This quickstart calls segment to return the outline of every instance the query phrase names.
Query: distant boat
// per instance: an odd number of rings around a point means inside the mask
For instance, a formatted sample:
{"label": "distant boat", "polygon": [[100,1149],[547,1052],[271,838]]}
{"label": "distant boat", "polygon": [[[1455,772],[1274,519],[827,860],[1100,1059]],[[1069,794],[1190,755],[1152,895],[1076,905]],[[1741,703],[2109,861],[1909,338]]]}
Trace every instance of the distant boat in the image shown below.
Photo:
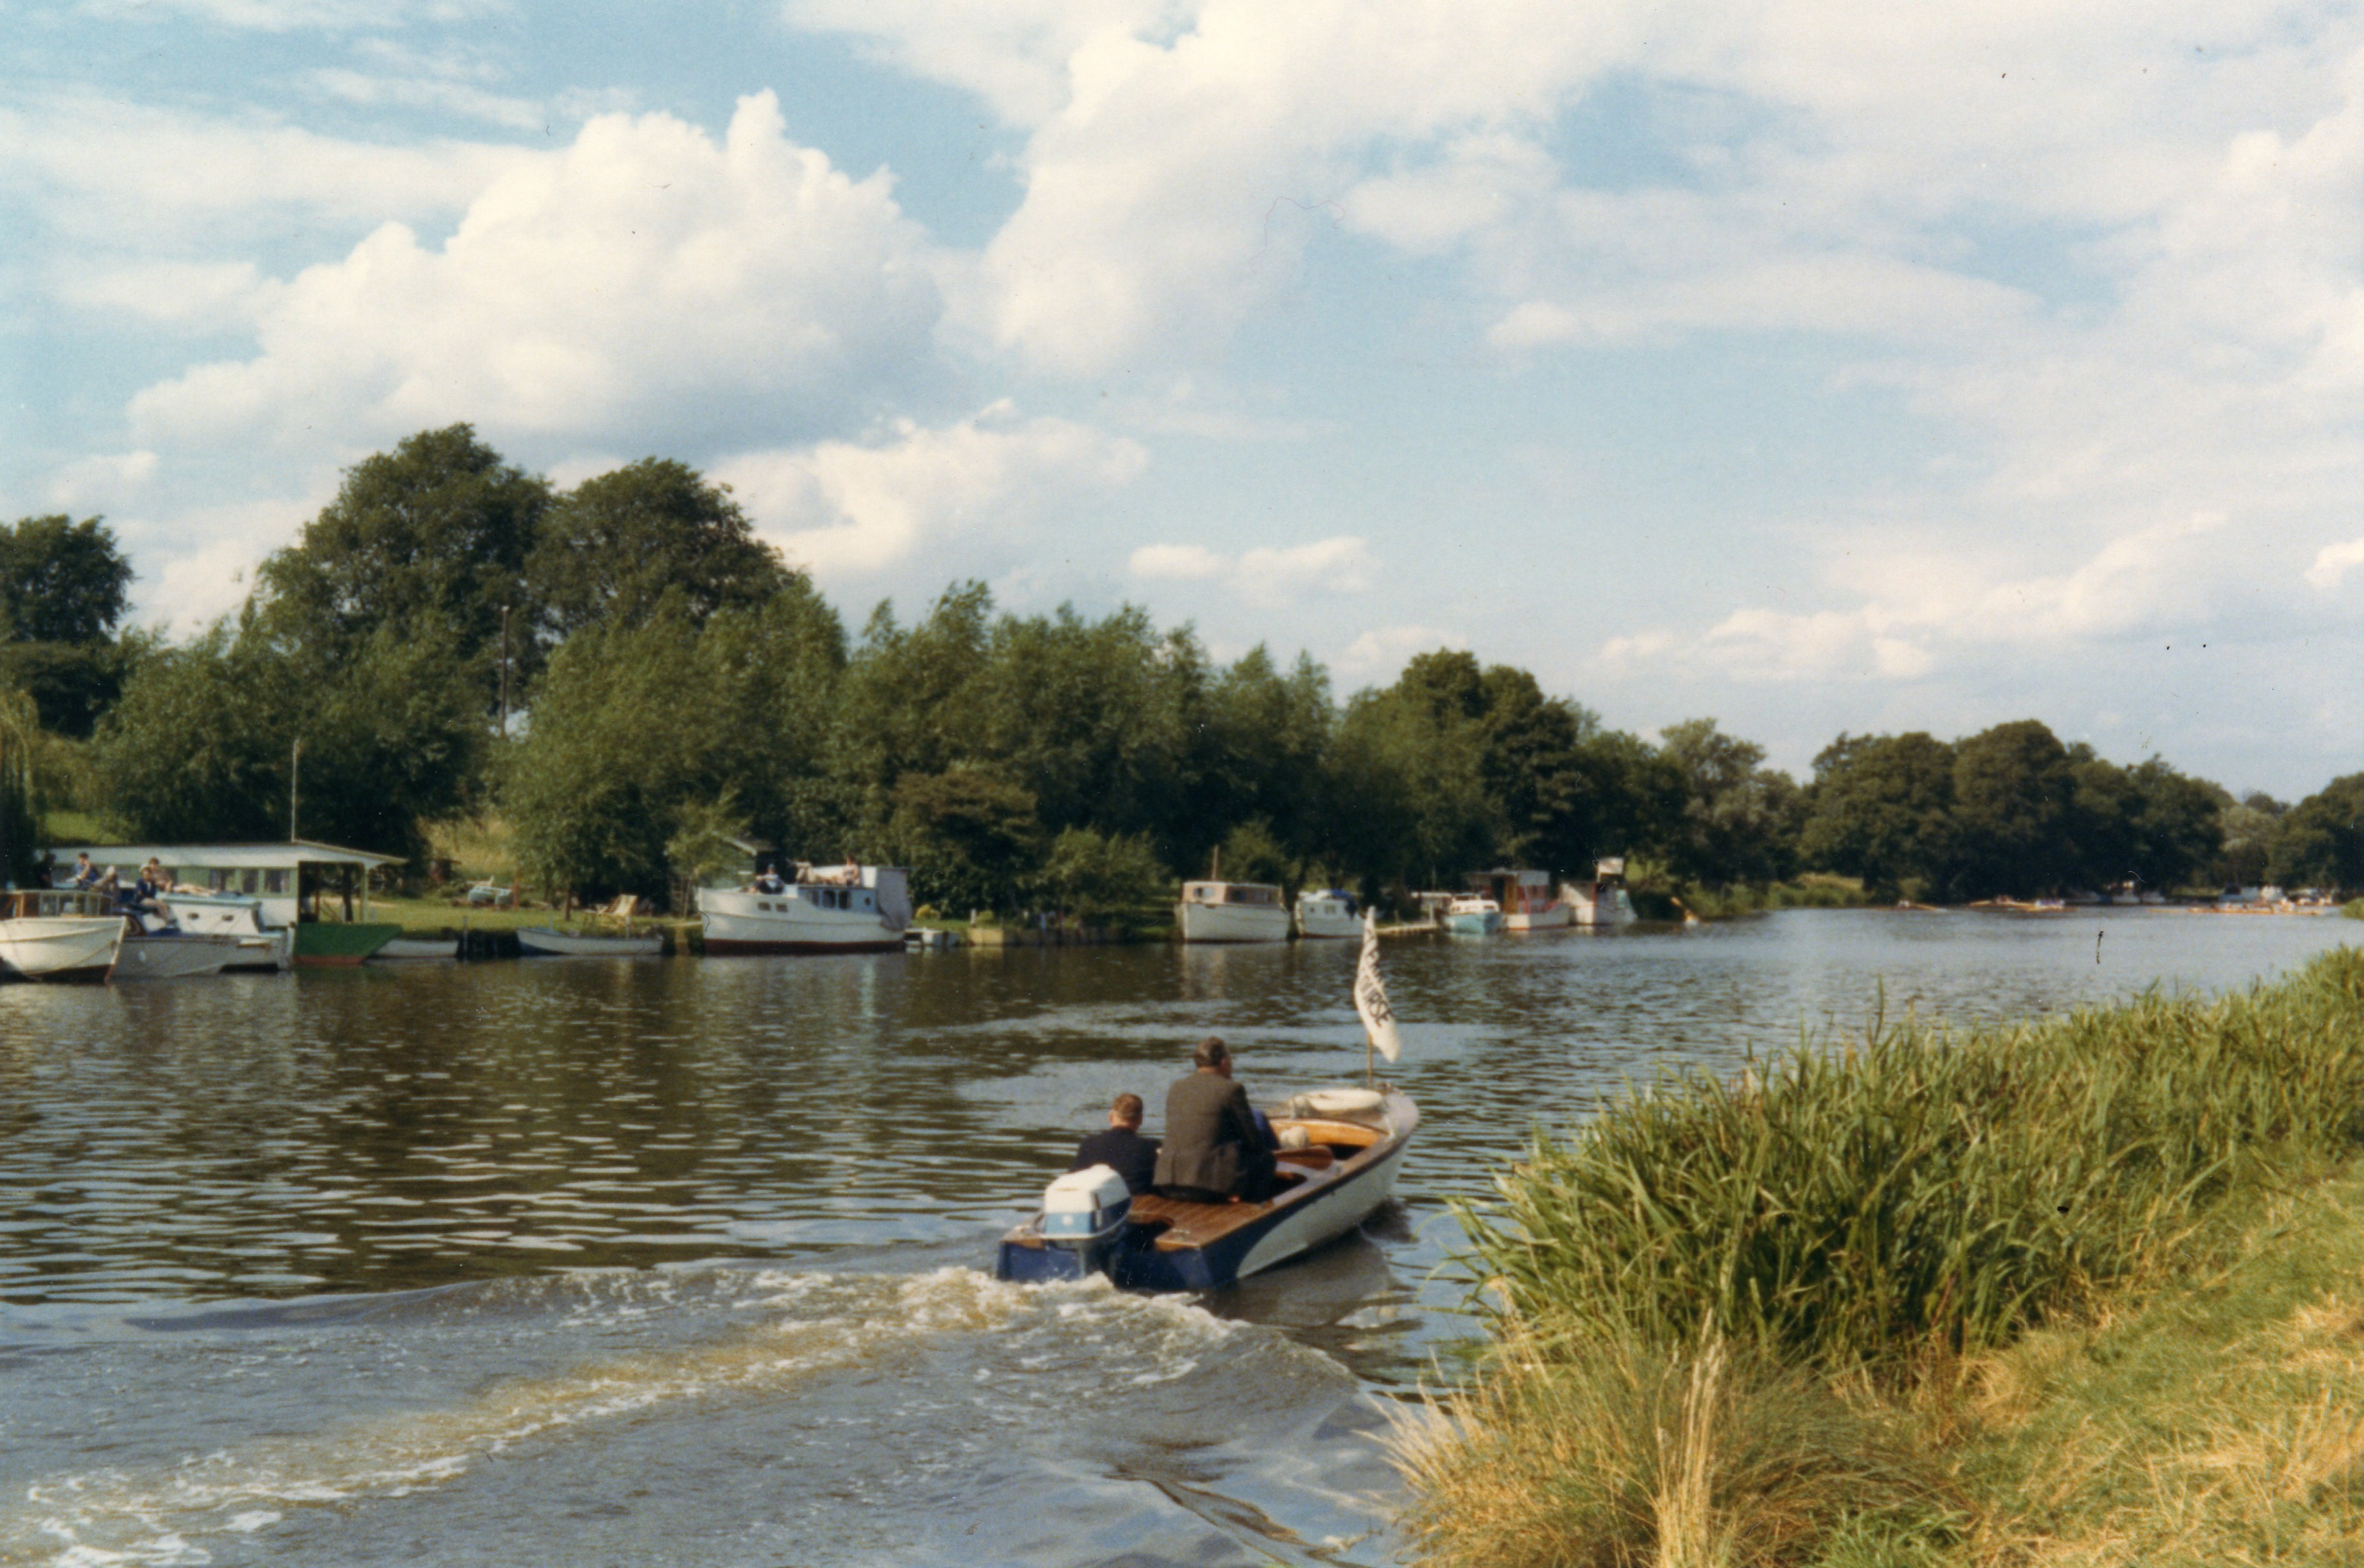
{"label": "distant boat", "polygon": [[662,954],[663,944],[662,935],[579,934],[562,932],[547,928],[521,928],[517,933],[521,951],[526,956],[590,956],[620,957],[656,956]]}
{"label": "distant boat", "polygon": [[402,937],[403,928],[397,924],[331,921],[307,921],[294,927],[293,962],[299,967],[356,967],[376,954],[382,948]]}
{"label": "distant boat", "polygon": [[1599,859],[1591,881],[1562,883],[1560,893],[1562,900],[1569,906],[1573,925],[1587,927],[1611,927],[1633,924],[1638,919],[1624,884],[1625,861],[1622,856]]}
{"label": "distant boat", "polygon": [[240,938],[228,933],[194,931],[182,927],[173,917],[141,914],[131,916],[110,980],[117,984],[217,975],[240,956]]}
{"label": "distant boat", "polygon": [[1282,890],[1277,885],[1215,881],[1186,882],[1176,910],[1176,922],[1182,941],[1240,943],[1286,940],[1290,929],[1290,913],[1282,901]]}
{"label": "distant boat", "polygon": [[128,929],[127,919],[101,895],[76,890],[28,890],[0,894],[0,979],[58,983],[104,983],[111,972]]}
{"label": "distant boat", "polygon": [[457,959],[459,948],[457,936],[441,936],[424,938],[396,936],[388,940],[369,956],[369,962],[423,962]]}
{"label": "distant boat", "polygon": [[1493,899],[1476,896],[1455,897],[1446,907],[1440,922],[1447,934],[1467,936],[1489,936],[1499,934],[1503,929],[1503,912]]}
{"label": "distant boat", "polygon": [[1300,891],[1296,904],[1296,921],[1299,937],[1309,940],[1354,939],[1362,935],[1362,919],[1352,895],[1340,889]]}
{"label": "distant boat", "polygon": [[227,894],[191,895],[167,894],[162,899],[173,920],[185,933],[230,937],[236,941],[237,951],[224,966],[226,972],[285,970],[293,963],[294,932],[290,927],[267,923],[262,899]]}
{"label": "distant boat", "polygon": [[908,868],[848,864],[843,869],[818,869],[797,862],[793,882],[770,874],[743,888],[699,889],[696,900],[702,917],[705,952],[710,956],[884,951],[901,951],[913,912],[908,893]]}
{"label": "distant boat", "polygon": [[1503,929],[1514,933],[1567,928],[1574,922],[1571,906],[1553,890],[1547,872],[1500,868],[1471,873],[1468,880],[1472,893],[1493,900],[1501,911]]}

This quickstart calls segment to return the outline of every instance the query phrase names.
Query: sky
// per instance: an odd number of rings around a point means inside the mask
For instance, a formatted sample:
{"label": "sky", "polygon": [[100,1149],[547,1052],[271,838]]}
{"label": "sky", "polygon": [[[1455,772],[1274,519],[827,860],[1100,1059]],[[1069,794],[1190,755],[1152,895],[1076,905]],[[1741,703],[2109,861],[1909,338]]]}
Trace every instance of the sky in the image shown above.
{"label": "sky", "polygon": [[104,515],[131,556],[137,620],[184,636],[238,606],[253,567],[334,495],[342,469],[418,430],[465,420],[508,460],[565,485],[644,455],[679,458],[719,480],[857,628],[882,599],[909,620],[956,579],[981,578],[1016,612],[1142,605],[1230,659],[1259,644],[1327,663],[1343,696],[1440,646],[1512,664],[1633,731],[1710,715],[1801,776],[1835,734],[1926,729],[1946,739],[2030,716],[2122,762],[2156,755],[2231,786],[2297,796],[2364,765],[2364,18],[2356,5],[2032,3],[1944,7],[1596,0],[780,0],[685,6],[457,0],[0,0],[0,517]]}

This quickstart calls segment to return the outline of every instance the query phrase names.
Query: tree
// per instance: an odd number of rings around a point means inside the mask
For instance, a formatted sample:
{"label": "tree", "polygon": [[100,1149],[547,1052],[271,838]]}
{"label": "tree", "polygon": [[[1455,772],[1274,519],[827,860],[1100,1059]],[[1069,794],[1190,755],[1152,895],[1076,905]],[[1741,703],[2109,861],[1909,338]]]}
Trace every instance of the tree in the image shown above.
{"label": "tree", "polygon": [[7,636],[16,641],[72,645],[100,643],[110,638],[128,607],[128,588],[134,575],[112,532],[95,517],[76,523],[64,515],[21,518],[12,526],[0,526],[0,610],[5,610]]}
{"label": "tree", "polygon": [[776,550],[755,538],[746,517],[723,486],[713,485],[681,462],[651,457],[588,480],[557,498],[543,515],[526,567],[526,598],[534,605],[542,639],[553,644],[603,619],[638,626],[653,617],[669,595],[678,596],[680,611],[697,625],[726,606],[753,607],[785,590],[792,573]]}
{"label": "tree", "polygon": [[1044,895],[1058,907],[1087,922],[1096,923],[1171,903],[1175,892],[1174,880],[1145,835],[1109,837],[1090,828],[1070,828],[1057,835],[1039,878]]}
{"label": "tree", "polygon": [[306,659],[314,672],[343,669],[381,632],[441,638],[449,653],[473,671],[485,713],[493,707],[507,610],[514,622],[510,646],[522,679],[533,668],[533,609],[526,595],[525,566],[550,497],[546,483],[508,465],[463,423],[418,434],[348,470],[338,496],[306,527],[298,543],[268,556],[257,573],[262,629]]}
{"label": "tree", "polygon": [[1680,827],[1668,855],[1676,874],[1712,887],[1778,879],[1790,873],[1801,806],[1800,792],[1787,774],[1763,768],[1764,748],[1721,732],[1714,718],[1700,718],[1671,726],[1662,731],[1662,751],[1685,780],[1685,801]]}
{"label": "tree", "polygon": [[2075,785],[2068,751],[2046,727],[2035,719],[2002,724],[1956,744],[1954,796],[1961,869],[1959,891],[1968,898],[2057,890],[2075,869],[2069,832]]}
{"label": "tree", "polygon": [[1954,875],[1955,829],[1952,816],[1955,756],[1952,746],[1917,731],[1893,737],[1841,735],[1816,757],[1799,846],[1801,864],[1859,878],[1879,898],[1906,897],[1917,901],[1947,897]]}
{"label": "tree", "polygon": [[2271,881],[2288,886],[2304,885],[2342,889],[2364,888],[2364,773],[2336,778],[2323,789],[2301,801],[2278,821],[2271,835],[2266,875]]}
{"label": "tree", "polygon": [[19,693],[0,691],[0,878],[14,887],[32,884],[41,861],[35,801],[34,753],[39,741],[38,716],[29,698]]}
{"label": "tree", "polygon": [[302,740],[300,830],[304,836],[417,860],[424,851],[418,822],[456,808],[482,730],[462,667],[439,639],[407,637],[391,628],[374,635],[349,667],[321,676],[300,655],[223,621],[184,648],[163,651],[140,665],[95,736],[95,762],[108,809],[135,838],[172,840],[278,840],[286,837],[294,746]]}
{"label": "tree", "polygon": [[1039,863],[1041,831],[1032,796],[1024,790],[975,770],[959,768],[938,774],[908,774],[894,786],[894,811],[886,828],[890,856],[911,866],[914,896],[947,911],[1016,911]]}
{"label": "tree", "polygon": [[2255,886],[2267,882],[2271,841],[2276,826],[2290,807],[2261,792],[2251,792],[2235,803],[2228,795],[2219,803],[2220,851],[2208,867],[2209,879],[2218,886]]}
{"label": "tree", "polygon": [[2163,890],[2187,885],[2203,876],[2223,850],[2225,828],[2222,809],[2226,795],[2220,786],[2181,773],[2155,755],[2132,770],[2129,775],[2140,803],[2134,818],[2134,870],[2144,886]]}

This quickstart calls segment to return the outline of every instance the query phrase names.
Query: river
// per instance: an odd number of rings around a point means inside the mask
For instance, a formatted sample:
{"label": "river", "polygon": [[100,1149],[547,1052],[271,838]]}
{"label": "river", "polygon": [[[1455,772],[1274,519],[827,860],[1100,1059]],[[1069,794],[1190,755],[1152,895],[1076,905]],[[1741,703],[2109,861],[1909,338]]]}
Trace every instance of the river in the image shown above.
{"label": "river", "polygon": [[2129,909],[2041,917],[1799,911],[1682,930],[1387,943],[1384,964],[1409,1051],[1391,1073],[1424,1112],[1398,1196],[1356,1239],[1213,1298],[1144,1298],[1085,1285],[1014,1288],[990,1279],[992,1244],[1126,1088],[1157,1106],[1200,1035],[1223,1034],[1258,1096],[1360,1076],[1351,943],[1223,950],[1151,947],[781,960],[574,961],[319,972],[119,988],[0,990],[0,1563],[283,1564],[1115,1565],[1394,1562],[1386,1411],[1450,1368],[1473,1332],[1448,1270],[1452,1195],[1477,1194],[1535,1122],[1567,1123],[1668,1063],[1730,1064],[1901,1011],[1965,1020],[2027,1016],[2162,986],[2215,990],[2282,970],[2364,929],[2336,918],[2228,918]]}

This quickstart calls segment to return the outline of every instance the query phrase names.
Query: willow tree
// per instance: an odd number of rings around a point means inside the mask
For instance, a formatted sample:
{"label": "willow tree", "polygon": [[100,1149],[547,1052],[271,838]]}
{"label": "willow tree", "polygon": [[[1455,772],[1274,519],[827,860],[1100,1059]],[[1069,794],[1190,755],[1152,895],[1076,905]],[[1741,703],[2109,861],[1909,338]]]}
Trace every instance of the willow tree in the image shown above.
{"label": "willow tree", "polygon": [[0,868],[11,886],[30,882],[37,868],[36,843],[37,828],[33,811],[34,758],[40,736],[38,713],[32,699],[21,691],[0,692]]}

